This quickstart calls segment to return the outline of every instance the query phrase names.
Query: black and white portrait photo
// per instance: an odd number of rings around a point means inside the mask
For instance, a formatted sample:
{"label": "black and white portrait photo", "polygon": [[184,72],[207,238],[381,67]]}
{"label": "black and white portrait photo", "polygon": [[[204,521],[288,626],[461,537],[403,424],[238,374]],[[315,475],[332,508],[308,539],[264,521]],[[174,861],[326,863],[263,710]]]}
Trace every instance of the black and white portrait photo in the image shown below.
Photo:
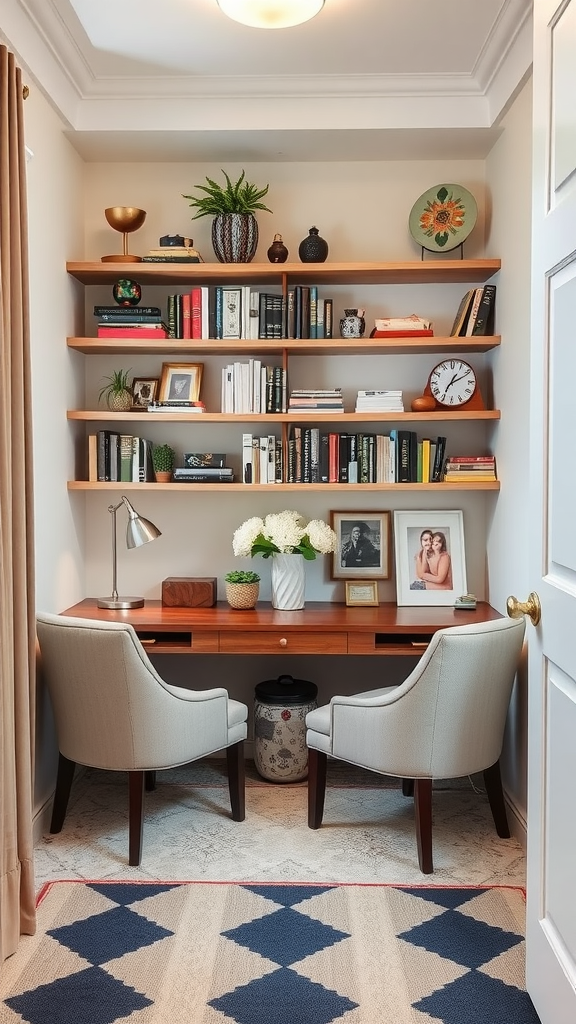
{"label": "black and white portrait photo", "polygon": [[358,578],[389,578],[390,512],[332,512],[332,526],[338,538],[338,545],[333,557],[333,565],[332,574],[333,578],[349,579]]}

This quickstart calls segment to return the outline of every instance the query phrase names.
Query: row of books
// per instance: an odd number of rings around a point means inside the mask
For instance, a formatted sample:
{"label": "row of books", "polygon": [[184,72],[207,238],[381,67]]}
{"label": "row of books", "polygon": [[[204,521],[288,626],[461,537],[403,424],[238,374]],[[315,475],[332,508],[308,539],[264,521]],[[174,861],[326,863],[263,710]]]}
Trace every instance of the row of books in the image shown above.
{"label": "row of books", "polygon": [[496,285],[492,284],[487,285],[467,291],[460,303],[449,335],[453,337],[464,336],[485,336],[494,334]]}
{"label": "row of books", "polygon": [[221,392],[221,412],[226,413],[254,413],[258,414],[283,413],[286,409],[287,370],[281,366],[263,365],[261,360],[252,357],[245,363],[237,361],[224,367],[222,371]]}
{"label": "row of books", "polygon": [[444,470],[444,477],[445,481],[468,483],[472,481],[488,481],[497,479],[495,457],[491,455],[483,456],[453,456],[446,459]]}
{"label": "row of books", "polygon": [[324,432],[317,428],[294,426],[289,429],[287,448],[287,464],[286,483],[354,483],[441,482],[446,438],[426,439],[419,441],[414,431],[392,430],[389,434]]}
{"label": "row of books", "polygon": [[98,481],[147,482],[155,479],[152,461],[152,453],[153,443],[147,439],[127,434],[122,434],[107,430],[101,430],[88,436],[88,480],[94,482]]}
{"label": "row of books", "polygon": [[244,484],[269,484],[282,483],[284,476],[284,465],[282,440],[274,435],[258,436],[245,432],[242,436],[242,480]]}

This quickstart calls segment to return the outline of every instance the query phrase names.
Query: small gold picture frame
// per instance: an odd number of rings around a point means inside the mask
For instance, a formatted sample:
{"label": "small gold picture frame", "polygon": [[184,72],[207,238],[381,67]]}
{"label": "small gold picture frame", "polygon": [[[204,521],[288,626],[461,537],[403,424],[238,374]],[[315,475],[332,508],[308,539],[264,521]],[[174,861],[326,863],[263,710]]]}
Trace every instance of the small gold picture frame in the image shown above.
{"label": "small gold picture frame", "polygon": [[163,363],[159,391],[159,401],[198,401],[202,376],[203,364],[185,363]]}
{"label": "small gold picture frame", "polygon": [[378,584],[376,580],[356,580],[345,582],[346,594],[346,606],[379,606],[378,588]]}

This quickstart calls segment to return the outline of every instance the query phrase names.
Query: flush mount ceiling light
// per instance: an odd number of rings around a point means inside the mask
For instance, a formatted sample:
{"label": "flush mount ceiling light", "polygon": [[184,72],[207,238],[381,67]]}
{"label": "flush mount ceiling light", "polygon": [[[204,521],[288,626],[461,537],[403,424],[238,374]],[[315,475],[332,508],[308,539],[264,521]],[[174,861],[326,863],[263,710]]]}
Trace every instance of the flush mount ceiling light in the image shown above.
{"label": "flush mount ceiling light", "polygon": [[217,0],[219,7],[228,17],[250,27],[273,29],[290,27],[307,21],[314,17],[322,8],[325,0]]}

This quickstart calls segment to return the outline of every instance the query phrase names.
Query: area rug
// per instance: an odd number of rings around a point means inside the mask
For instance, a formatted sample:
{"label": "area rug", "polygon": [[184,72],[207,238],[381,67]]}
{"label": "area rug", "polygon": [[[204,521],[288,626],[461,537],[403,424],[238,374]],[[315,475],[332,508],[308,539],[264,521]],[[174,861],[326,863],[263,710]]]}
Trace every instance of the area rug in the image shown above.
{"label": "area rug", "polygon": [[114,1024],[329,1024],[335,1020],[344,1024],[539,1024],[524,985],[524,893],[513,887],[473,888],[379,885],[106,882],[52,882],[39,897],[37,936],[24,938],[16,954],[4,963],[0,985],[0,1019],[3,1024]]}

